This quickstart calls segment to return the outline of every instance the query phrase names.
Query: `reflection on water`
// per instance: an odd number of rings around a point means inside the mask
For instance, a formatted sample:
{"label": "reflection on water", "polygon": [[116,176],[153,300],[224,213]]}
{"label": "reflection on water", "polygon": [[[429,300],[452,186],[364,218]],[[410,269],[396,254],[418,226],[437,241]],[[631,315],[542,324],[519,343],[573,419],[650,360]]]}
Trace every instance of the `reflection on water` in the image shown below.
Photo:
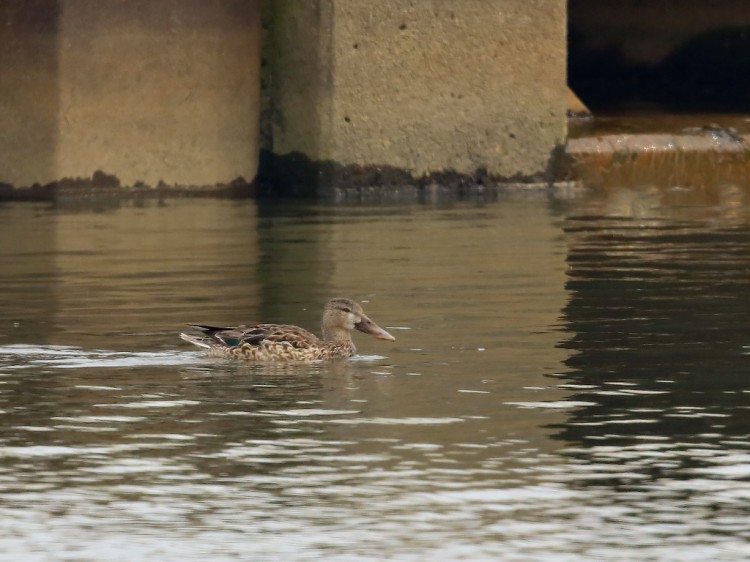
{"label": "reflection on water", "polygon": [[[750,468],[748,398],[750,241],[747,208],[739,199],[724,207],[700,198],[664,201],[643,190],[570,200],[530,195],[507,196],[497,201],[397,207],[302,205],[217,201],[127,205],[102,212],[23,205],[0,207],[0,514],[0,551],[12,560],[428,560],[735,560],[750,556],[750,535],[746,523]],[[324,301],[335,294],[358,299],[398,340],[389,344],[354,335],[361,354],[354,360],[309,365],[267,366],[206,359],[176,337],[186,322],[290,321],[315,330]]]}
{"label": "reflection on water", "polygon": [[[746,559],[750,534],[744,524],[750,492],[750,429],[747,400],[750,392],[747,327],[750,323],[750,238],[747,208],[733,206],[725,211],[713,208],[657,209],[644,215],[604,217],[582,213],[567,217],[564,228],[571,244],[567,288],[570,297],[563,311],[569,337],[561,346],[574,352],[566,361],[565,385],[586,406],[573,411],[556,436],[571,445],[566,451],[579,471],[576,485],[618,494],[618,527],[635,535],[629,539],[660,554],[664,558],[682,558],[661,543],[713,545],[708,559]],[[675,214],[665,221],[661,213]]]}

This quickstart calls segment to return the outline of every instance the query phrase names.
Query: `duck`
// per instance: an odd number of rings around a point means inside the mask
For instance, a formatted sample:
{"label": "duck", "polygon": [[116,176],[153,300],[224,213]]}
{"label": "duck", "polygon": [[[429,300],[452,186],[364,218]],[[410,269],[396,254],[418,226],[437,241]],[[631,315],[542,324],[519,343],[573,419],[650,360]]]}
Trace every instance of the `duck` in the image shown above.
{"label": "duck", "polygon": [[193,328],[200,331],[201,335],[179,334],[182,339],[205,350],[209,357],[237,359],[248,361],[288,361],[303,362],[352,357],[357,353],[350,333],[355,329],[380,340],[395,341],[394,337],[367,316],[359,303],[347,298],[331,298],[324,307],[321,324],[322,338],[300,327],[293,325],[263,323],[252,325],[241,325],[229,327],[219,327],[200,324],[188,324]]}

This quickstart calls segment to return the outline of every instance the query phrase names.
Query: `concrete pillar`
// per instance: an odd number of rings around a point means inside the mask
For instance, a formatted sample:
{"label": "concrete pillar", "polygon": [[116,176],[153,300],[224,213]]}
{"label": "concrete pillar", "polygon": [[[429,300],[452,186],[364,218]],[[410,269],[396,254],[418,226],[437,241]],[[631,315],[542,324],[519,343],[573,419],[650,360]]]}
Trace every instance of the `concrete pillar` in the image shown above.
{"label": "concrete pillar", "polygon": [[260,21],[258,0],[0,0],[0,181],[18,186],[56,181],[64,177],[90,177],[96,169],[117,176],[122,183],[213,185],[242,177],[251,182],[257,169],[258,144]]}
{"label": "concrete pillar", "polygon": [[57,0],[0,0],[0,188],[3,183],[25,186],[35,182],[49,182],[56,178],[56,156],[59,110],[59,83],[58,44],[59,6]]}
{"label": "concrete pillar", "polygon": [[557,147],[564,143],[566,134],[566,0],[308,0],[267,0],[265,5],[264,76],[266,105],[262,119],[261,176],[294,191],[353,185],[382,185],[455,176],[493,181],[546,179]]}

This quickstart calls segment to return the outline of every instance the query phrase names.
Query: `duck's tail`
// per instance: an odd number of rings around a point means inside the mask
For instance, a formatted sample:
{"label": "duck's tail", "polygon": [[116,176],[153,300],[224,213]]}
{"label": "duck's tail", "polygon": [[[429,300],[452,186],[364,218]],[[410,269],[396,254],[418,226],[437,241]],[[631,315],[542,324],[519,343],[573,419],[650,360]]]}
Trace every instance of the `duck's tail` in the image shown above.
{"label": "duck's tail", "polygon": [[197,346],[206,349],[210,349],[212,346],[211,340],[207,338],[199,336],[195,336],[183,333],[180,333],[180,337],[184,340]]}

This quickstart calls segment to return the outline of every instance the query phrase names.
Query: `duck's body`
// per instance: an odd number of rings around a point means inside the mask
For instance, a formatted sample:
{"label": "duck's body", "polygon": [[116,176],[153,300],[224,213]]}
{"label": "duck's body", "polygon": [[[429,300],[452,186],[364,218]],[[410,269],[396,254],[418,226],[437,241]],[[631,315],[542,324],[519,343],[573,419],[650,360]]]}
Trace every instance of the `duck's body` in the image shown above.
{"label": "duck's body", "polygon": [[298,326],[278,324],[259,324],[250,326],[220,327],[201,325],[190,325],[202,332],[200,336],[180,334],[182,339],[207,350],[209,356],[239,359],[251,361],[311,361],[355,356],[356,349],[351,338],[351,331],[356,329],[377,338],[392,341],[396,339],[366,316],[360,305],[348,299],[337,298],[329,301],[324,308],[322,327],[323,338],[319,338],[314,334]]}

